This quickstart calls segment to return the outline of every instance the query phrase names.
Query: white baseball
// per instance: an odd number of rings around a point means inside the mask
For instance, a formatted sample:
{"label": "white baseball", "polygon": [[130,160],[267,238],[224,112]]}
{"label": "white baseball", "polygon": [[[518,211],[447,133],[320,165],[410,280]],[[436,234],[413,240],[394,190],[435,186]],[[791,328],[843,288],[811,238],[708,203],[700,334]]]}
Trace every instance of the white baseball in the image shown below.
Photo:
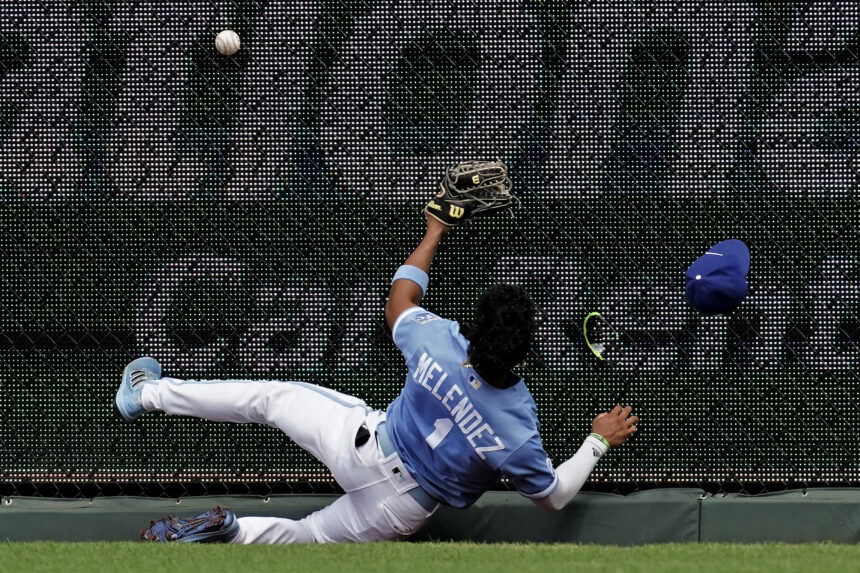
{"label": "white baseball", "polygon": [[233,30],[224,30],[217,35],[215,39],[215,45],[218,52],[226,56],[234,55],[241,47],[241,42],[239,37]]}

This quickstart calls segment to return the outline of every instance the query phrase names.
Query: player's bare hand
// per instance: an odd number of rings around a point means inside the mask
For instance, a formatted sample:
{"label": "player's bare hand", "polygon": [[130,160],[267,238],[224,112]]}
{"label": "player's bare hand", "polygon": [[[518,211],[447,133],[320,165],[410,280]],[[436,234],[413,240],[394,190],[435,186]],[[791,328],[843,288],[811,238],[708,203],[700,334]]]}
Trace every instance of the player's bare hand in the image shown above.
{"label": "player's bare hand", "polygon": [[428,233],[433,233],[444,234],[451,230],[452,227],[443,223],[434,217],[430,216],[425,213],[425,217],[427,224],[427,229]]}
{"label": "player's bare hand", "polygon": [[611,411],[602,413],[595,417],[592,423],[592,432],[596,433],[604,437],[612,447],[622,445],[631,435],[637,431],[638,416],[632,415],[632,407],[616,405]]}

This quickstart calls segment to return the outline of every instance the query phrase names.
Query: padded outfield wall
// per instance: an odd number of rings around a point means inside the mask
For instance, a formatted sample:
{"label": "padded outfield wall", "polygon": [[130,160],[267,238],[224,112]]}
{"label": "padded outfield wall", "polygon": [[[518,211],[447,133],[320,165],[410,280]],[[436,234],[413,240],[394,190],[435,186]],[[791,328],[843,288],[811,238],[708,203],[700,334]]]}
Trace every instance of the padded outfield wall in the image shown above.
{"label": "padded outfield wall", "polygon": [[[792,490],[752,496],[740,494],[710,495],[699,489],[663,488],[636,492],[626,496],[596,492],[582,492],[562,511],[548,515],[514,492],[488,492],[473,506],[465,510],[442,507],[410,541],[438,541],[562,543],[633,545],[674,542],[720,542],[743,543],[785,542],[802,543],[828,541],[853,544],[860,540],[860,496],[856,489],[813,488],[807,492]],[[110,497],[55,499],[28,497],[5,498],[0,508],[0,539],[11,541],[131,541],[139,539],[139,530],[166,514],[197,515],[217,504],[233,509],[239,516],[268,516],[298,519],[331,503],[337,496],[288,494],[277,496],[197,496],[175,499],[152,497]]]}
{"label": "padded outfield wall", "polygon": [[[382,408],[399,392],[406,371],[382,321],[382,306],[389,277],[420,237],[420,204],[431,194],[442,167],[460,159],[503,157],[510,165],[522,205],[515,217],[483,220],[451,235],[438,256],[426,307],[466,321],[475,295],[496,280],[525,284],[542,309],[534,358],[522,369],[539,407],[547,448],[557,461],[573,453],[596,413],[618,402],[632,403],[642,418],[639,436],[601,461],[588,487],[626,492],[679,483],[714,492],[857,483],[859,445],[856,420],[860,355],[857,142],[860,107],[860,6],[853,2],[579,1],[189,1],[185,2],[9,0],[0,6],[0,492],[56,494],[333,491],[327,471],[275,430],[153,415],[131,426],[114,419],[110,407],[121,369],[133,357],[152,354],[174,377],[296,379],[328,385]],[[709,245],[726,238],[742,238],[752,247],[751,295],[732,317],[700,317],[683,301],[683,270]],[[603,364],[583,348],[579,324],[588,312],[600,311],[625,334]],[[229,59],[214,52],[213,35],[225,27],[238,31],[244,48]]]}

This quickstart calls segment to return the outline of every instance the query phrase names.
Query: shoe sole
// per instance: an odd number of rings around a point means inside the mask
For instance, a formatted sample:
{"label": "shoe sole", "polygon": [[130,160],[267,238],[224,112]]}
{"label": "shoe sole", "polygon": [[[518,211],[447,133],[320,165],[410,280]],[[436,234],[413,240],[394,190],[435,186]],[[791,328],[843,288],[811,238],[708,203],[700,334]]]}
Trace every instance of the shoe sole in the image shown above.
{"label": "shoe sole", "polygon": [[131,388],[130,376],[133,371],[143,369],[148,370],[160,379],[162,371],[160,364],[155,359],[148,357],[141,357],[130,362],[124,369],[121,385],[115,396],[114,409],[125,421],[131,422],[137,419],[139,416],[134,416],[124,411],[120,397],[123,392],[127,387],[130,392]]}

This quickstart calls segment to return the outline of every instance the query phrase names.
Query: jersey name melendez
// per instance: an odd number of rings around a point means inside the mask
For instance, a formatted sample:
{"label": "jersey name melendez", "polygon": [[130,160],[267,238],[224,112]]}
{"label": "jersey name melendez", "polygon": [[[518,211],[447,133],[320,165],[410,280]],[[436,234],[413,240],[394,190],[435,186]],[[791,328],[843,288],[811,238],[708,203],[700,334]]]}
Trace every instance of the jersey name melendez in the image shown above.
{"label": "jersey name melendez", "polygon": [[451,384],[445,389],[443,385],[449,375],[428,353],[423,352],[412,375],[412,380],[429,392],[432,396],[441,402],[442,406],[448,410],[452,419],[476,453],[482,459],[486,459],[486,452],[505,450],[505,445],[488,423],[484,422],[483,416],[477,411],[469,398],[457,384]]}

